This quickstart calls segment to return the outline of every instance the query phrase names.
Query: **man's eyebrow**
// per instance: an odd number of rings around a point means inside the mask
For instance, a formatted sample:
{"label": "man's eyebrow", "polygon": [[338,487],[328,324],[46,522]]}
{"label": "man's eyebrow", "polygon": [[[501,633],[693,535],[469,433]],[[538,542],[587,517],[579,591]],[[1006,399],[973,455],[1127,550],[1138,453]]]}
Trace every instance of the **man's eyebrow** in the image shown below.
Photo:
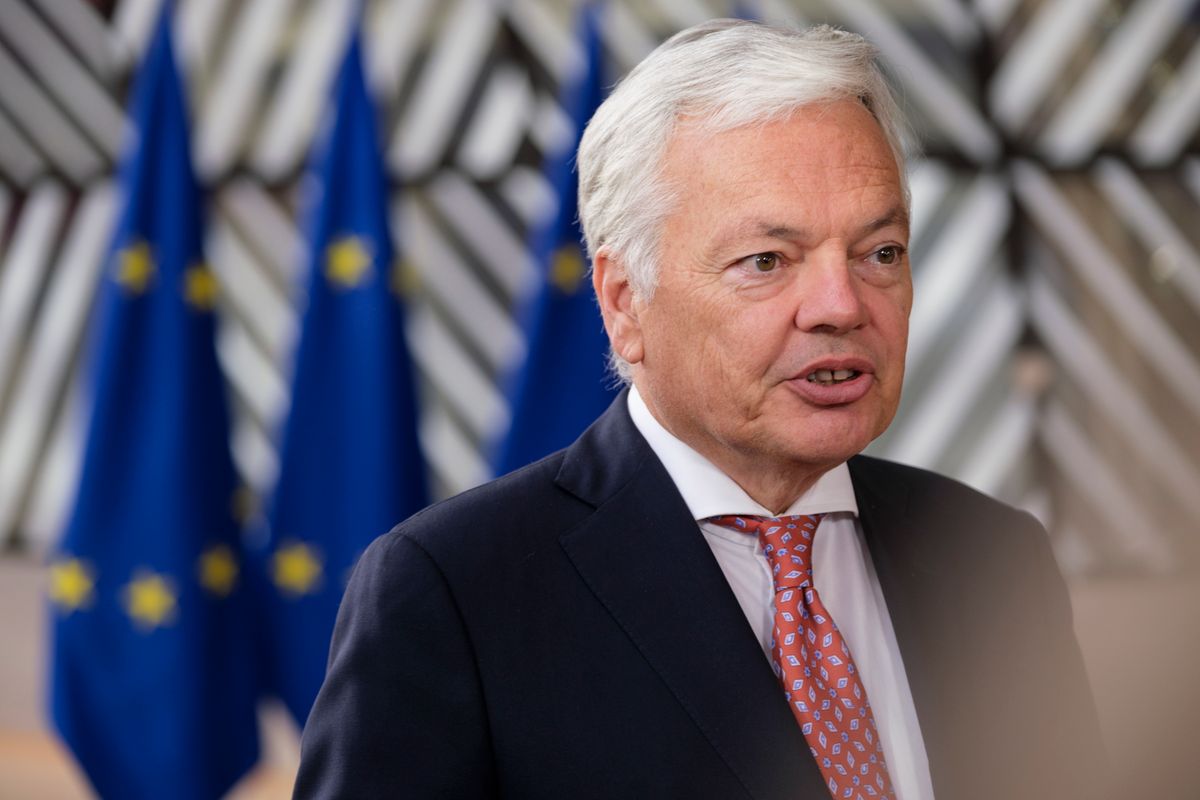
{"label": "man's eyebrow", "polygon": [[713,250],[718,250],[730,246],[734,243],[752,237],[762,237],[789,240],[803,240],[806,235],[806,231],[791,226],[761,221],[745,221],[722,231],[714,240]]}
{"label": "man's eyebrow", "polygon": [[909,215],[906,209],[901,206],[897,206],[884,215],[869,223],[862,228],[860,232],[861,235],[867,235],[887,227],[895,225],[902,227],[907,231],[909,228]]}
{"label": "man's eyebrow", "polygon": [[767,237],[771,238],[795,240],[801,240],[807,238],[808,232],[803,229],[793,227],[785,225],[772,225],[763,223],[759,228],[757,232]]}

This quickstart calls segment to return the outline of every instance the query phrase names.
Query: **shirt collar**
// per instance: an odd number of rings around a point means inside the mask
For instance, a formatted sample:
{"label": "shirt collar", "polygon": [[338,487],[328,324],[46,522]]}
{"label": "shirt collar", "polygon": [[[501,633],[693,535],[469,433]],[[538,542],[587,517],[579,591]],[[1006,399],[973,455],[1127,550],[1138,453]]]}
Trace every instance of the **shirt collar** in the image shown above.
{"label": "shirt collar", "polygon": [[[757,503],[732,479],[699,453],[671,433],[652,415],[635,386],[631,386],[628,396],[628,407],[633,423],[662,463],[685,501],[695,520],[721,515],[736,514],[772,516],[773,512]],[[858,509],[848,467],[844,462],[825,473],[781,515],[789,515],[849,512],[857,516]]]}

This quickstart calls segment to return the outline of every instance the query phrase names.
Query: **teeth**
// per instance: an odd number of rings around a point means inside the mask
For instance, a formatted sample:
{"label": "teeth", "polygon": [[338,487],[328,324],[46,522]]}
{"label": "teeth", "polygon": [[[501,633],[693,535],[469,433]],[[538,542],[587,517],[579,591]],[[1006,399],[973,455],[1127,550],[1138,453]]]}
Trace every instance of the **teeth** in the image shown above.
{"label": "teeth", "polygon": [[826,384],[830,384],[842,382],[854,378],[859,374],[858,371],[841,369],[834,371],[826,369],[820,369],[809,373],[806,377],[806,381]]}

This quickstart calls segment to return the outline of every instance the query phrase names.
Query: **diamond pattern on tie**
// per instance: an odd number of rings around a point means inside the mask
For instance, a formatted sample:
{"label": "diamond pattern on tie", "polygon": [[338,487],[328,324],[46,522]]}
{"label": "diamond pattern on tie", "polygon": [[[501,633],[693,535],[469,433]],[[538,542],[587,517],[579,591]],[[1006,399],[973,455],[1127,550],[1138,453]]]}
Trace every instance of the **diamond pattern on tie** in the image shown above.
{"label": "diamond pattern on tie", "polygon": [[811,548],[822,515],[769,518],[749,516],[723,516],[710,518],[711,522],[758,538],[772,570],[775,598],[775,621],[771,647],[773,668],[784,689],[788,704],[806,739],[832,797],[842,800],[895,799],[871,707],[848,647],[818,595],[812,580]]}

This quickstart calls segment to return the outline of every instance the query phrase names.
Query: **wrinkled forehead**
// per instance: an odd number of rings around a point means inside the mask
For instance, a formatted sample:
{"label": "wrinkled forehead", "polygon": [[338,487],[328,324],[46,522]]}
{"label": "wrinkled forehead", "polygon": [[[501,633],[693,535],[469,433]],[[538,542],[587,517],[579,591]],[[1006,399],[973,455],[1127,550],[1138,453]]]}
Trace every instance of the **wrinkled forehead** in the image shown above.
{"label": "wrinkled forehead", "polygon": [[[910,207],[904,153],[888,134],[868,105],[859,98],[834,97],[830,99],[796,105],[756,119],[748,123],[729,124],[730,119],[721,115],[682,113],[676,116],[670,135],[665,138],[656,176],[668,182],[693,167],[698,154],[714,153],[716,157],[730,148],[749,150],[756,148],[769,131],[785,126],[800,131],[795,153],[797,157],[813,158],[818,163],[823,159],[860,161],[868,157],[876,168],[894,175],[906,210]],[[832,137],[822,137],[809,148],[805,137],[819,129],[836,128],[841,133]],[[850,149],[856,149],[858,154],[847,154]],[[869,140],[871,147],[862,147]]]}

